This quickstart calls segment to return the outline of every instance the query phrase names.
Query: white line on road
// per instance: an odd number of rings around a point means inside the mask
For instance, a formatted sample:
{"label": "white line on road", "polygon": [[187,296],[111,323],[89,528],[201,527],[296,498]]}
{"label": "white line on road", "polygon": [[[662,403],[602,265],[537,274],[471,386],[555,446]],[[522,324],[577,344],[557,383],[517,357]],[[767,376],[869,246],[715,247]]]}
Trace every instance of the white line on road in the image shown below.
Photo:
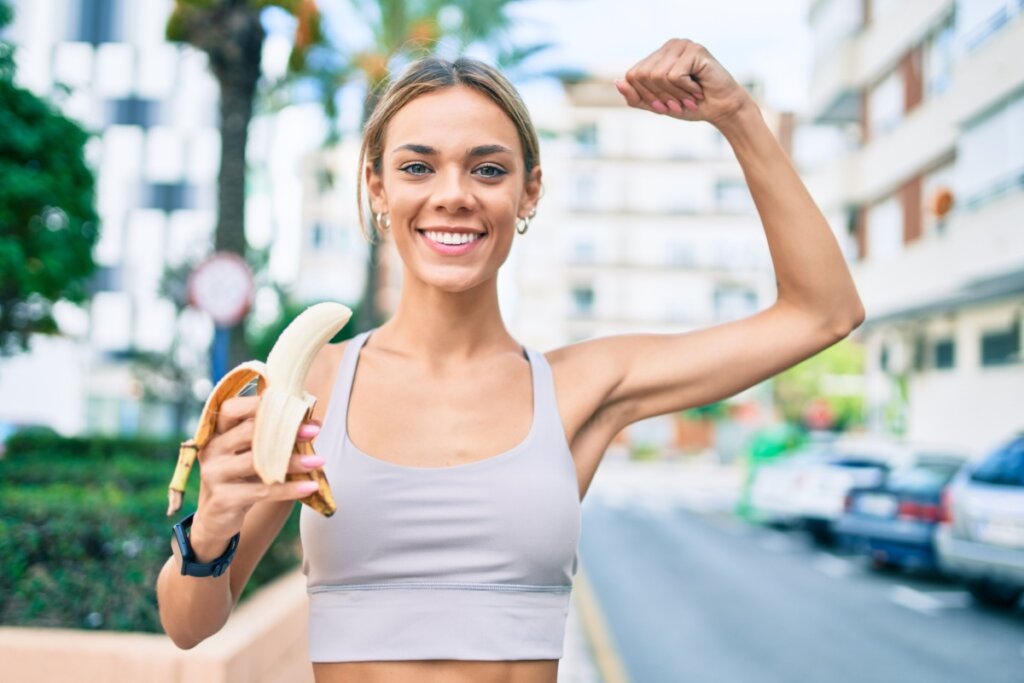
{"label": "white line on road", "polygon": [[919,613],[929,616],[934,616],[936,612],[945,606],[943,602],[930,595],[902,585],[893,586],[888,592],[886,597],[893,603]]}
{"label": "white line on road", "polygon": [[814,568],[820,572],[833,578],[842,578],[854,573],[854,566],[848,561],[827,553],[817,553],[813,563]]}

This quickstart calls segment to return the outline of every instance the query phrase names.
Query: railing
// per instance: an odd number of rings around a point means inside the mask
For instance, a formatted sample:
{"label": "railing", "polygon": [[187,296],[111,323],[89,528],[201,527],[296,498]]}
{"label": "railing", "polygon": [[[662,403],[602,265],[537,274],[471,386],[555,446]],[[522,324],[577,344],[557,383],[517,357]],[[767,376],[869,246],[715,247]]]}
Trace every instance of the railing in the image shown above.
{"label": "railing", "polygon": [[1006,3],[985,20],[965,34],[963,41],[966,52],[974,51],[1002,29],[1012,19],[1024,9],[1024,0],[1018,0],[1016,4]]}

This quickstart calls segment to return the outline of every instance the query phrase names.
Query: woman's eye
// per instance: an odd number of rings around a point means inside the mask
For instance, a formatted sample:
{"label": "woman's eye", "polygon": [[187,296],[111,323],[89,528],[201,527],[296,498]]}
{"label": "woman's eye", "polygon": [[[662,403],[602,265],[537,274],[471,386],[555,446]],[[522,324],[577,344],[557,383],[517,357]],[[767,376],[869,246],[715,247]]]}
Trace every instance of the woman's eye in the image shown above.
{"label": "woman's eye", "polygon": [[419,162],[415,162],[406,165],[400,168],[400,170],[410,173],[414,175],[422,175],[429,168],[424,164]]}
{"label": "woman's eye", "polygon": [[492,178],[496,178],[506,174],[507,172],[499,167],[491,165],[487,165],[476,169],[485,177]]}

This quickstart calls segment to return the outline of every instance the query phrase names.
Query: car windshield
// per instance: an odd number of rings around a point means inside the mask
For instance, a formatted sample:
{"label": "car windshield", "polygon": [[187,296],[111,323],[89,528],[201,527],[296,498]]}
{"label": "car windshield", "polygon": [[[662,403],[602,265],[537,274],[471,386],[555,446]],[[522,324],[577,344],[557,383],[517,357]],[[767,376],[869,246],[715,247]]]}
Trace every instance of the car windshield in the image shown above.
{"label": "car windshield", "polygon": [[971,479],[978,482],[998,485],[1017,486],[1024,486],[1024,437],[1020,437],[1001,447],[984,459],[977,467],[971,475]]}
{"label": "car windshield", "polygon": [[909,467],[892,472],[889,476],[887,481],[889,488],[902,491],[925,492],[932,492],[940,490],[953,477],[960,467],[961,463],[954,461],[947,462],[922,462]]}

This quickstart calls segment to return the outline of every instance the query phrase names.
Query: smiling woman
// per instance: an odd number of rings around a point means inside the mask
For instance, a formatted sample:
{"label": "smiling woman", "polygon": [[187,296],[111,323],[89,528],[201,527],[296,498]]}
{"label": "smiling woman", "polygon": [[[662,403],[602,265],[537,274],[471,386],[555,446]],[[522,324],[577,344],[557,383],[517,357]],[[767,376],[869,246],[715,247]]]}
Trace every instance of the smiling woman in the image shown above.
{"label": "smiling woman", "polygon": [[[717,401],[745,389],[842,339],[864,319],[861,303],[831,231],[749,96],[701,45],[673,39],[640,62],[615,84],[627,105],[686,122],[705,121],[719,128],[736,152],[760,215],[776,269],[779,300],[767,310],[716,327],[677,334],[620,335],[589,340],[542,353],[522,346],[506,331],[498,304],[497,273],[538,207],[542,178],[537,137],[522,101],[503,75],[479,61],[427,59],[415,63],[387,89],[366,127],[359,163],[376,228],[393,240],[403,264],[402,292],[397,310],[389,321],[319,353],[307,380],[307,390],[318,398],[314,419],[323,425],[313,444],[319,456],[302,467],[322,467],[335,490],[339,510],[328,519],[303,506],[301,528],[310,610],[310,655],[318,682],[555,683],[557,676],[580,533],[580,504],[609,443],[621,429],[638,420]],[[232,462],[238,501],[214,497],[197,512],[192,531],[198,555],[215,558],[237,529],[238,510],[245,512],[229,582],[165,575],[161,606],[164,623],[185,648],[216,631],[292,507],[284,495],[251,482],[248,423],[259,399],[225,400],[217,432],[200,463]]]}

